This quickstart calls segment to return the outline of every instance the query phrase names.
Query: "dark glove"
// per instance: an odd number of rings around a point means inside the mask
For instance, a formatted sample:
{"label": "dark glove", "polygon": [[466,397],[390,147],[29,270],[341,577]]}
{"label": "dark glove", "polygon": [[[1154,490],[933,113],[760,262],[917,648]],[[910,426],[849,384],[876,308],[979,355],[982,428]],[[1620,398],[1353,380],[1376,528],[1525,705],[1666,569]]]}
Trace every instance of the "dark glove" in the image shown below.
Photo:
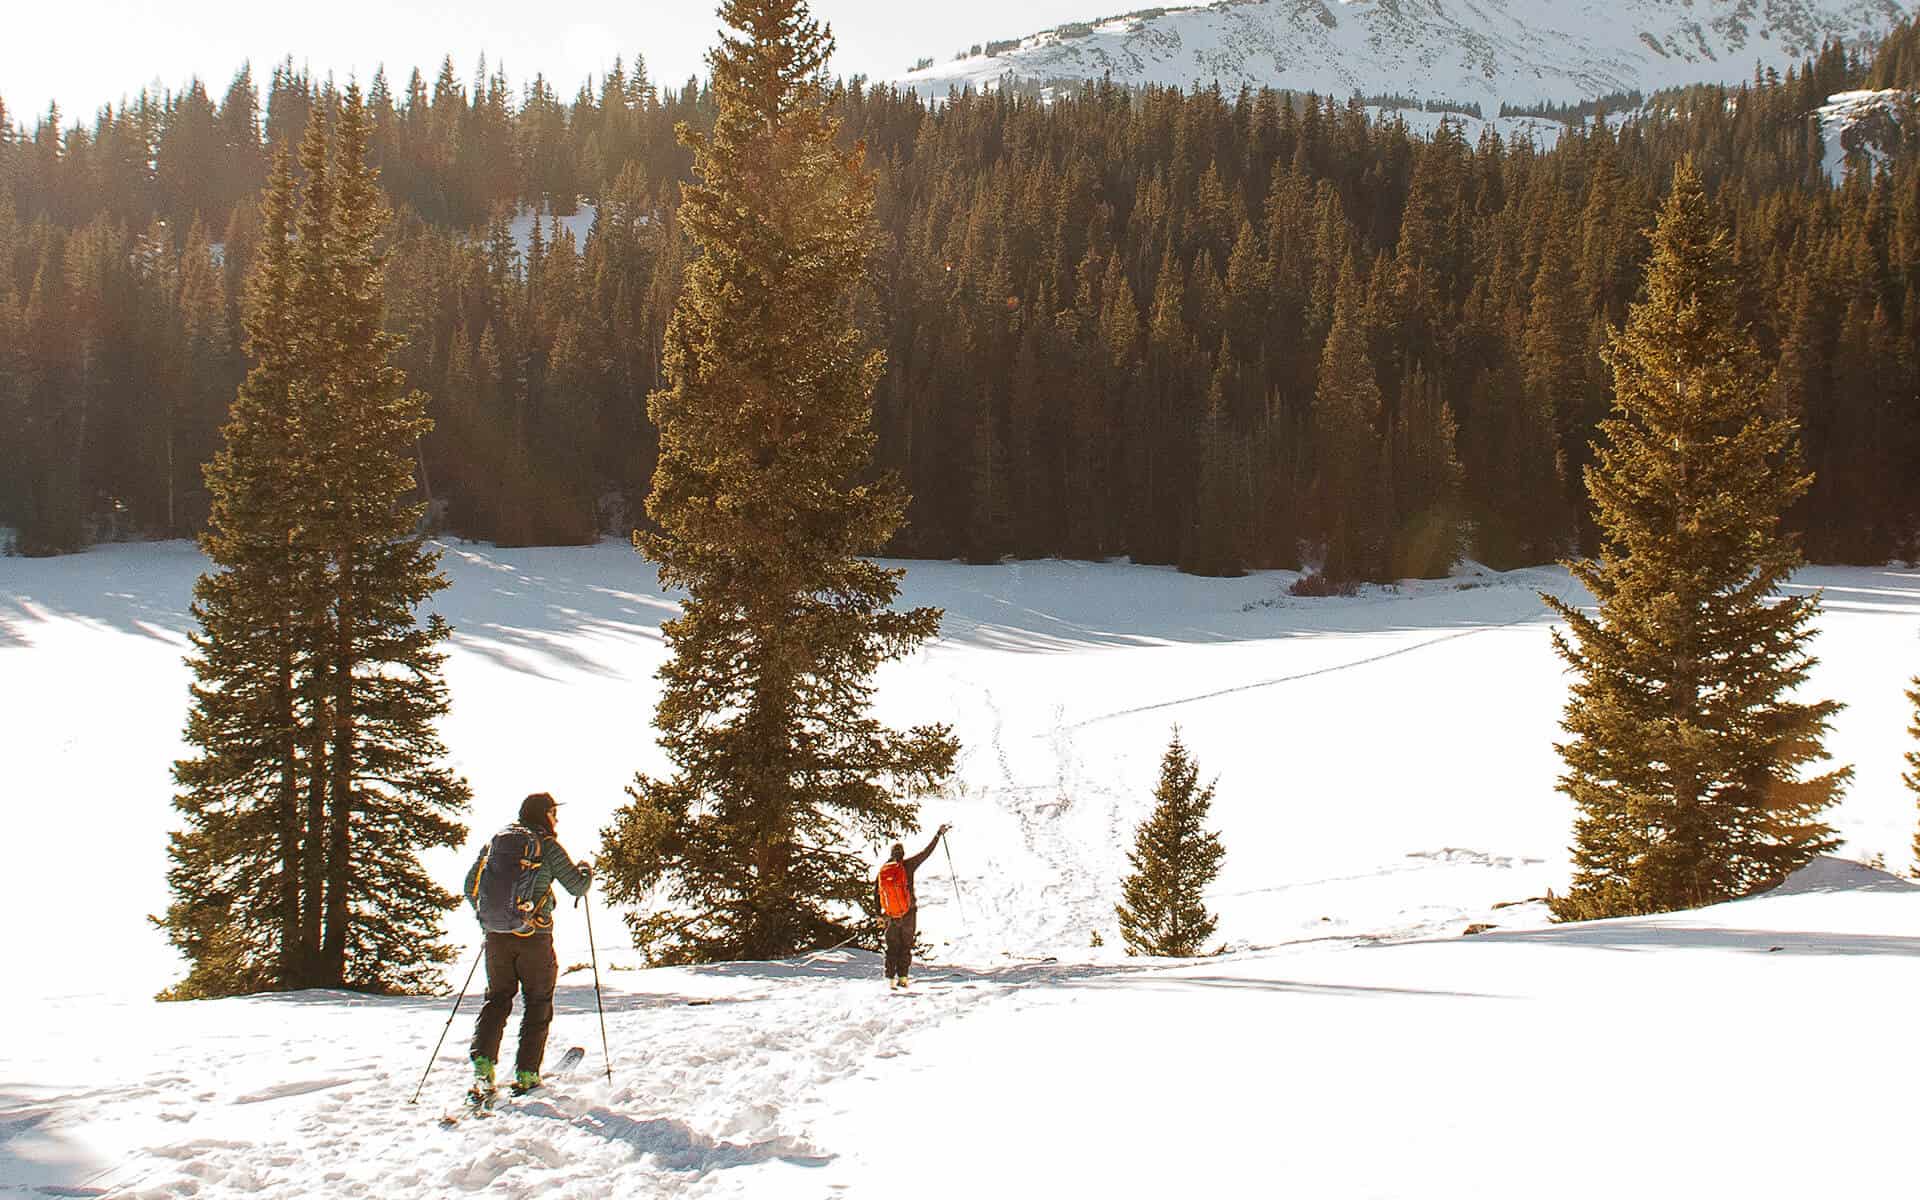
{"label": "dark glove", "polygon": [[590,886],[593,878],[593,867],[589,864],[582,864],[577,868],[583,882],[583,886]]}
{"label": "dark glove", "polygon": [[943,823],[938,830],[938,834],[943,836],[949,832],[952,827],[951,823]]}

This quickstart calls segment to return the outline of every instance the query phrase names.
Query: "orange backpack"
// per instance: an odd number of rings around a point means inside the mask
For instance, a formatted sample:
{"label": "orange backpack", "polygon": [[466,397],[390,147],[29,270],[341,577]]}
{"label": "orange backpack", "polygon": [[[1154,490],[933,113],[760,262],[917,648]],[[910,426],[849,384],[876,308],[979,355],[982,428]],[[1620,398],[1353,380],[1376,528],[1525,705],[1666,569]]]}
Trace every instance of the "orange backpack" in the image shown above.
{"label": "orange backpack", "polygon": [[907,872],[903,863],[889,860],[880,870],[878,880],[879,899],[884,914],[891,919],[897,919],[905,916],[912,906],[912,899]]}

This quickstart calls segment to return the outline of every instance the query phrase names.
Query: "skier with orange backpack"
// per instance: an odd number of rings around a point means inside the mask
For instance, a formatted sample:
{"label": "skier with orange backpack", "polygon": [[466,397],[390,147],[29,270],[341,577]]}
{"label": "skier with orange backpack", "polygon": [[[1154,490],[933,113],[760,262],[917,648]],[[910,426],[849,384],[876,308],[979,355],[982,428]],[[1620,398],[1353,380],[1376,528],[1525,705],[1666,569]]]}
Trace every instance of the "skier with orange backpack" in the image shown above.
{"label": "skier with orange backpack", "polygon": [[885,949],[885,967],[890,988],[907,989],[913,946],[917,931],[917,905],[914,890],[914,875],[950,829],[950,824],[941,824],[933,838],[921,852],[911,858],[907,857],[902,843],[893,844],[888,862],[881,867],[876,884],[877,897],[883,918]]}

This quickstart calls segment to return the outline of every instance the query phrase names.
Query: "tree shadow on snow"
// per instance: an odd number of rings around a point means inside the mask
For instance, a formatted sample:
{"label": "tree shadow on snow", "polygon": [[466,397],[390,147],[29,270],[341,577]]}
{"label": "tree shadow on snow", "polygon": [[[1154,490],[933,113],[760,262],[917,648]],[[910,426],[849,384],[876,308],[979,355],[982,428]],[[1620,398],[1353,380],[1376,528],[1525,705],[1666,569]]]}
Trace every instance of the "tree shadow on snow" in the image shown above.
{"label": "tree shadow on snow", "polygon": [[[1053,654],[1091,647],[1210,643],[1361,633],[1456,632],[1548,619],[1532,589],[1564,590],[1565,573],[1528,572],[1457,584],[1479,590],[1462,606],[1447,583],[1327,601],[1303,600],[1285,595],[1292,572],[1266,572],[1226,581],[1183,575],[1169,567],[1048,560],[981,568],[934,560],[881,560],[887,567],[907,569],[899,607],[933,604],[946,610],[942,642],[991,649]],[[679,614],[679,594],[660,587],[654,568],[619,542],[584,547],[500,549],[446,538],[436,543],[452,585],[425,606],[450,621],[459,648],[510,670],[548,679],[558,669],[606,677],[631,672],[621,661],[661,639],[660,625]],[[193,624],[188,608],[194,578],[208,565],[191,542],[101,546],[12,577],[0,567],[0,646],[24,643],[29,627],[52,617],[71,618],[154,637],[184,634]]]}
{"label": "tree shadow on snow", "polygon": [[[57,620],[67,620],[163,642],[182,640],[194,625],[189,609],[192,585],[205,561],[189,543],[163,543],[156,554],[152,547],[113,545],[96,547],[82,553],[51,559],[0,559],[0,649],[27,646],[31,627]],[[19,564],[32,563],[31,572]]]}
{"label": "tree shadow on snow", "polygon": [[[904,583],[901,604],[937,604],[944,609],[942,641],[996,650],[1036,653],[1070,652],[1085,648],[1229,643],[1356,634],[1459,633],[1553,621],[1535,590],[1583,596],[1564,573],[1548,569],[1469,581],[1426,581],[1416,587],[1371,589],[1359,596],[1328,599],[1298,598],[1287,593],[1297,574],[1264,570],[1233,581],[1183,575],[1173,568],[1137,565],[1122,561],[1094,563],[1049,559],[985,568],[914,562]],[[1458,591],[1475,593],[1462,603]]]}
{"label": "tree shadow on snow", "polygon": [[[591,1015],[603,1006],[607,1014],[630,1013],[692,1005],[724,1005],[754,997],[712,997],[663,992],[645,992],[603,988],[598,999],[592,984],[559,986],[555,993],[555,1016]],[[453,996],[380,996],[333,990],[309,990],[279,993],[260,993],[248,999],[264,1003],[333,1008],[374,1007],[391,1010],[437,1013],[443,1021],[454,1007]],[[483,998],[483,986],[477,981],[459,1004],[459,1018],[477,1017]],[[516,994],[516,1012],[521,1001]]]}
{"label": "tree shadow on snow", "polygon": [[661,1169],[700,1176],[715,1171],[775,1161],[806,1167],[822,1167],[832,1162],[836,1156],[818,1153],[786,1137],[745,1144],[720,1141],[698,1133],[681,1122],[665,1118],[636,1119],[603,1106],[595,1106],[581,1115],[570,1114],[547,1101],[516,1106],[523,1114],[566,1122],[571,1129],[595,1134],[630,1147],[636,1155],[650,1155]]}
{"label": "tree shadow on snow", "polygon": [[1193,989],[1246,991],[1330,997],[1424,997],[1499,1000],[1512,998],[1495,994],[1433,989],[1320,983],[1244,976],[1163,974],[1144,977],[1109,976],[1081,978],[1067,981],[1067,986],[1182,991]]}
{"label": "tree shadow on snow", "polygon": [[[1157,990],[1228,989],[1316,995],[1391,995],[1494,999],[1505,997],[1479,993],[1316,983],[1223,974],[1194,975],[1178,973],[1191,966],[1170,960],[1135,964],[1107,964],[1038,962],[988,966],[972,966],[925,963],[917,966],[913,978],[920,983],[962,987],[990,985],[1007,990],[1040,987],[1144,988]],[[688,968],[695,973],[727,977],[790,981],[809,977],[829,981],[881,981],[880,957],[868,952],[843,950],[777,962],[740,962]]]}
{"label": "tree shadow on snow", "polygon": [[1758,954],[1777,953],[1844,956],[1920,956],[1920,937],[1807,931],[1789,932],[1627,922],[1608,922],[1507,932],[1491,931],[1467,940],[1477,944],[1528,942],[1628,952],[1691,949],[1726,950]]}
{"label": "tree shadow on snow", "polygon": [[[1351,634],[1458,633],[1552,621],[1534,593],[1538,588],[1586,601],[1562,570],[1543,568],[1325,601],[1287,596],[1290,572],[1258,572],[1239,580],[1198,579],[1169,568],[1049,559],[982,568],[929,560],[884,560],[884,565],[908,569],[899,605],[936,604],[946,610],[942,641],[990,649],[1050,653],[1090,647],[1209,643]],[[436,543],[453,586],[428,604],[454,626],[458,646],[512,670],[546,678],[549,665],[607,677],[619,673],[602,654],[575,642],[584,633],[612,644],[659,641],[661,623],[679,613],[679,596],[660,587],[654,569],[623,544],[507,550],[449,539]],[[187,608],[194,578],[207,564],[190,541],[96,547],[13,575],[0,566],[0,648],[25,644],[27,629],[52,617],[69,617],[161,640],[186,633],[193,623]],[[1890,612],[1920,607],[1920,571],[1815,567],[1787,586],[1795,594],[1822,588],[1829,611]]]}
{"label": "tree shadow on snow", "polygon": [[[907,570],[897,607],[932,605],[944,609],[941,642],[997,650],[1052,653],[1088,648],[1232,642],[1354,633],[1467,632],[1551,620],[1533,589],[1568,590],[1566,574],[1550,569],[1457,584],[1480,590],[1462,606],[1444,580],[1407,593],[1393,590],[1327,602],[1287,597],[1292,572],[1261,572],[1231,582],[1179,574],[1171,567],[1138,566],[1124,561],[1095,563],[1050,559],[979,568],[940,560],[885,560],[881,565]],[[446,541],[443,567],[456,584],[432,603],[454,625],[459,645],[510,669],[541,675],[544,661],[602,674],[606,669],[570,643],[581,633],[658,642],[661,623],[678,615],[680,595],[659,586],[655,569],[622,544],[607,542],[595,547],[500,549],[484,544]]]}
{"label": "tree shadow on snow", "polygon": [[1870,613],[1896,613],[1920,607],[1920,570],[1889,568],[1872,573],[1859,569],[1813,567],[1801,572],[1782,589],[1792,596],[1802,596],[1818,592],[1822,594],[1822,609],[1828,612]]}
{"label": "tree shadow on snow", "polygon": [[22,1095],[0,1092],[0,1194],[18,1188],[19,1194],[66,1197],[107,1196],[110,1190],[91,1185],[101,1180],[107,1169],[83,1144],[62,1134],[61,1118],[66,1115],[58,1102],[38,1101]]}
{"label": "tree shadow on snow", "polygon": [[[866,981],[878,984],[883,979],[882,956],[869,951],[841,948],[778,961],[717,963],[686,968],[690,973],[715,977],[774,981],[817,980],[825,982]],[[1087,964],[1060,964],[1051,962],[1015,963],[999,966],[966,966],[920,961],[916,962],[912,978],[919,981],[972,983],[1016,987],[1034,983],[1057,983],[1134,970],[1130,967]]]}

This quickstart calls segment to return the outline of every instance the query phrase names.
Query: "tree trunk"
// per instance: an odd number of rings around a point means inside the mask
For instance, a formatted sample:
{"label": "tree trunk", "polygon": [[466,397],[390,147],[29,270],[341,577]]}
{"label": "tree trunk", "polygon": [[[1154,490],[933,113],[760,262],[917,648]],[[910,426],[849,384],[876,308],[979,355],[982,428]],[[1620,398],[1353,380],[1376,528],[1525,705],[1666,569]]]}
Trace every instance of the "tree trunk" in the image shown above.
{"label": "tree trunk", "polygon": [[328,705],[322,696],[316,700],[312,723],[308,765],[307,796],[303,854],[304,894],[302,908],[301,968],[297,986],[307,988],[320,985],[325,873]]}
{"label": "tree trunk", "polygon": [[354,807],[355,735],[353,680],[354,624],[352,610],[354,567],[351,552],[341,555],[334,633],[332,754],[329,764],[330,800],[327,856],[326,935],[321,959],[329,986],[345,987],[349,915],[351,815]]}
{"label": "tree trunk", "polygon": [[280,748],[279,825],[281,856],[281,926],[280,983],[284,986],[297,986],[302,969],[301,848],[301,823],[296,735],[292,732],[294,728],[293,666],[291,651],[283,647],[279,661],[276,706],[284,740]]}

